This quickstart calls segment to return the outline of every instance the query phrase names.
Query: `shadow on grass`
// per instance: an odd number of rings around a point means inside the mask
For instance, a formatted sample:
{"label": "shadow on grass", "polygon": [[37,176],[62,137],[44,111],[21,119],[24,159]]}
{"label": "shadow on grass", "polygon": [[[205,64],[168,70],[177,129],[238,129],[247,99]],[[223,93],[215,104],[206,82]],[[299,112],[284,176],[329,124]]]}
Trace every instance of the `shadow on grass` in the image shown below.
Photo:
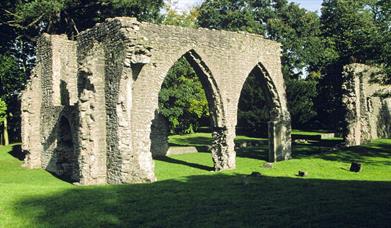
{"label": "shadow on grass", "polygon": [[23,161],[25,158],[25,153],[22,151],[21,146],[22,145],[14,145],[13,144],[12,149],[9,153],[11,155],[21,161]]}
{"label": "shadow on grass", "polygon": [[240,148],[236,150],[237,154],[237,157],[250,158],[254,159],[263,160],[267,161],[268,157],[268,146],[266,145],[263,146],[255,147]]}
{"label": "shadow on grass", "polygon": [[29,198],[17,202],[14,206],[13,214],[33,225],[53,227],[65,226],[72,227],[106,227],[110,226],[131,227],[192,227],[240,227],[244,226],[275,227],[383,227],[391,224],[391,182],[340,181],[273,177],[251,177],[240,175],[234,176],[219,174],[211,176],[191,176],[185,181],[170,180],[149,184],[85,187],[75,187],[55,194]]}
{"label": "shadow on grass", "polygon": [[[342,139],[327,139],[323,140],[307,140],[306,143],[292,143],[292,157],[295,159],[302,159],[311,156],[316,156],[321,159],[333,161],[351,162],[355,161],[369,164],[386,165],[391,165],[391,163],[385,159],[391,157],[391,144],[388,142],[382,142],[382,140],[377,140],[372,143],[362,146],[338,149],[338,151],[333,151],[331,149],[344,142]],[[235,139],[235,143],[239,145],[243,143],[247,143],[247,147],[243,148],[237,148],[236,151],[238,157],[243,157],[267,161],[268,151],[268,139],[240,139]],[[187,146],[196,146],[199,152],[209,153],[207,147],[211,142],[211,138],[207,137],[197,136],[198,137],[180,138],[176,139],[176,146],[186,145]],[[190,166],[195,167],[198,165],[192,163]]]}
{"label": "shadow on grass", "polygon": [[366,145],[350,147],[341,149],[338,153],[327,153],[322,155],[322,159],[333,161],[358,162],[374,165],[391,165],[391,162],[387,159],[391,157],[391,144],[381,143],[371,143]]}
{"label": "shadow on grass", "polygon": [[154,160],[157,160],[166,162],[176,164],[184,165],[195,168],[208,171],[213,171],[214,169],[215,168],[199,164],[188,162],[172,158],[173,157],[155,157]]}

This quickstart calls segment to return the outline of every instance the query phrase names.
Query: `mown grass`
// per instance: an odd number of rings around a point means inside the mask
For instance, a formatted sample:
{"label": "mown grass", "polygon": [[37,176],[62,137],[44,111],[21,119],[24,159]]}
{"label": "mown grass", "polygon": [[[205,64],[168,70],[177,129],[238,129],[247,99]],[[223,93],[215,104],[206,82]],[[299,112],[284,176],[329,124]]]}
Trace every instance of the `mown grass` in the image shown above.
{"label": "mown grass", "polygon": [[[263,168],[263,159],[267,146],[266,142],[254,147],[244,148],[239,151],[237,156],[237,169],[223,172],[211,172],[212,166],[211,155],[206,152],[173,156],[155,161],[155,169],[159,182],[150,184],[90,186],[76,186],[60,180],[42,170],[29,170],[21,167],[21,161],[11,155],[17,155],[17,147],[0,147],[0,227],[65,227],[146,226],[165,227],[169,226],[224,227],[250,226],[277,227],[383,227],[391,225],[391,139],[375,141],[368,145],[330,152],[330,146],[339,141],[314,142],[293,145],[295,157],[291,160],[277,163],[271,169]],[[170,144],[205,146],[210,142],[210,135],[197,134],[192,136],[175,136],[170,138]],[[348,171],[351,160],[364,163],[363,172],[353,173]],[[305,178],[296,176],[298,170],[307,171],[309,175]],[[262,173],[262,177],[251,177],[247,175],[254,171]],[[258,140],[238,137],[238,140]]]}

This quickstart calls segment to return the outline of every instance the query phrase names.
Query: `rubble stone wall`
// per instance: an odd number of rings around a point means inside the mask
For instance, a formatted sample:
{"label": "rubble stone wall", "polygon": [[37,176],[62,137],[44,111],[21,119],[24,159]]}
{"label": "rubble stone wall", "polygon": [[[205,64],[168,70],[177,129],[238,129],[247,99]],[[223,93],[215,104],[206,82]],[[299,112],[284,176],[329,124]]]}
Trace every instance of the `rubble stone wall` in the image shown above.
{"label": "rubble stone wall", "polygon": [[[280,44],[252,34],[202,29],[195,29],[138,22],[135,18],[113,18],[79,34],[76,41],[68,41],[65,36],[44,35],[38,44],[37,63],[30,83],[23,95],[23,148],[28,154],[25,164],[29,167],[42,167],[60,175],[65,174],[81,184],[124,183],[135,183],[155,181],[152,153],[158,149],[165,150],[167,145],[167,132],[159,120],[158,105],[158,96],[162,84],[169,70],[181,56],[185,57],[200,78],[207,96],[212,121],[211,125],[213,132],[212,156],[216,170],[233,169],[235,165],[234,141],[239,99],[243,85],[250,72],[254,71],[263,83],[269,97],[271,120],[269,124],[270,148],[269,160],[274,161],[288,159],[291,153],[290,118],[286,103],[285,84],[282,76],[280,59],[281,53]],[[33,136],[30,129],[40,129],[40,136]],[[67,130],[72,137],[68,137]]]}
{"label": "rubble stone wall", "polygon": [[381,79],[385,76],[381,74],[381,68],[361,64],[351,64],[344,67],[343,78],[343,102],[346,111],[345,120],[346,124],[344,137],[348,146],[360,145],[374,139],[381,138],[391,138],[391,86],[380,83]]}
{"label": "rubble stone wall", "polygon": [[[25,166],[33,168],[42,167],[58,175],[68,172],[69,179],[75,181],[79,181],[78,165],[76,149],[69,151],[70,155],[66,162],[58,161],[64,151],[63,145],[59,142],[60,128],[60,119],[65,117],[71,127],[68,132],[73,144],[77,147],[77,129],[75,128],[77,119],[74,106],[70,104],[76,100],[75,86],[77,66],[75,57],[76,53],[76,43],[68,40],[65,36],[53,35],[44,35],[38,40],[37,55],[37,62],[30,81],[22,97],[22,132],[23,142],[22,146],[26,154]],[[60,101],[67,100],[66,105]]]}

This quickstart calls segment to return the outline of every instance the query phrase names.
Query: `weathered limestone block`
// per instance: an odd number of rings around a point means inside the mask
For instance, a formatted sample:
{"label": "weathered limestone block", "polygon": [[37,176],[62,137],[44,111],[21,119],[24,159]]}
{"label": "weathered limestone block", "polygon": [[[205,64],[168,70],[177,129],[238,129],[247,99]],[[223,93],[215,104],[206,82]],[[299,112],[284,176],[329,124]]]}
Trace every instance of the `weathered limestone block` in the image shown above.
{"label": "weathered limestone block", "polygon": [[273,120],[268,123],[269,139],[269,151],[268,162],[274,162],[283,160],[287,160],[291,158],[291,123],[290,118],[287,113],[286,115],[277,120]]}
{"label": "weathered limestone block", "polygon": [[170,146],[168,149],[166,156],[167,155],[174,155],[187,154],[198,153],[198,151],[196,147],[192,146]]}
{"label": "weathered limestone block", "polygon": [[160,114],[156,113],[155,119],[152,121],[150,138],[151,140],[151,152],[153,157],[165,156],[168,155],[168,151],[169,147],[168,142],[168,137],[169,129],[167,120]]}

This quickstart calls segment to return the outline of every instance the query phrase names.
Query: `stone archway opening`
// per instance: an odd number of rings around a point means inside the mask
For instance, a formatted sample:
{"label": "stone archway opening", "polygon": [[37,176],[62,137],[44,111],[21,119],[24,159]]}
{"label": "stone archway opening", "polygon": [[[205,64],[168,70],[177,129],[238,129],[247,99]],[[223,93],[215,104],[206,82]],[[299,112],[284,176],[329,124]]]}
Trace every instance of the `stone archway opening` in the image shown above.
{"label": "stone archway opening", "polygon": [[248,157],[263,160],[268,160],[268,123],[270,120],[270,104],[268,100],[264,85],[260,77],[264,77],[257,70],[253,69],[247,78],[242,88],[238,106],[236,132],[235,147],[236,145],[237,156]]}
{"label": "stone archway opening", "polygon": [[66,117],[62,116],[58,122],[57,137],[57,145],[56,152],[57,156],[56,165],[56,169],[55,174],[64,180],[71,182],[78,181],[77,174],[77,160],[75,150],[74,140],[73,138],[72,129],[69,121]]}
{"label": "stone archway opening", "polygon": [[[165,157],[165,161],[171,161],[167,157],[169,155],[203,152],[211,151],[215,169],[219,170],[222,165],[219,162],[225,142],[225,122],[223,118],[223,108],[220,95],[213,77],[210,71],[199,55],[194,50],[190,50],[180,57],[170,69],[162,84],[159,95],[159,109],[155,111],[155,117],[152,122],[150,140],[151,138],[151,150],[153,157],[158,158]],[[198,164],[191,164],[186,162],[187,165],[207,170],[212,170],[213,168]],[[168,142],[168,135],[177,135],[181,134],[184,136],[174,137]],[[169,119],[179,113],[181,114],[180,118]],[[192,134],[190,138],[186,138],[186,134]]]}
{"label": "stone archway opening", "polygon": [[251,71],[243,85],[238,103],[238,107],[236,131],[236,150],[239,156],[255,158],[272,162],[283,160],[290,158],[290,137],[291,132],[290,121],[290,117],[288,112],[283,110],[276,88],[272,79],[262,64],[258,63]]}

